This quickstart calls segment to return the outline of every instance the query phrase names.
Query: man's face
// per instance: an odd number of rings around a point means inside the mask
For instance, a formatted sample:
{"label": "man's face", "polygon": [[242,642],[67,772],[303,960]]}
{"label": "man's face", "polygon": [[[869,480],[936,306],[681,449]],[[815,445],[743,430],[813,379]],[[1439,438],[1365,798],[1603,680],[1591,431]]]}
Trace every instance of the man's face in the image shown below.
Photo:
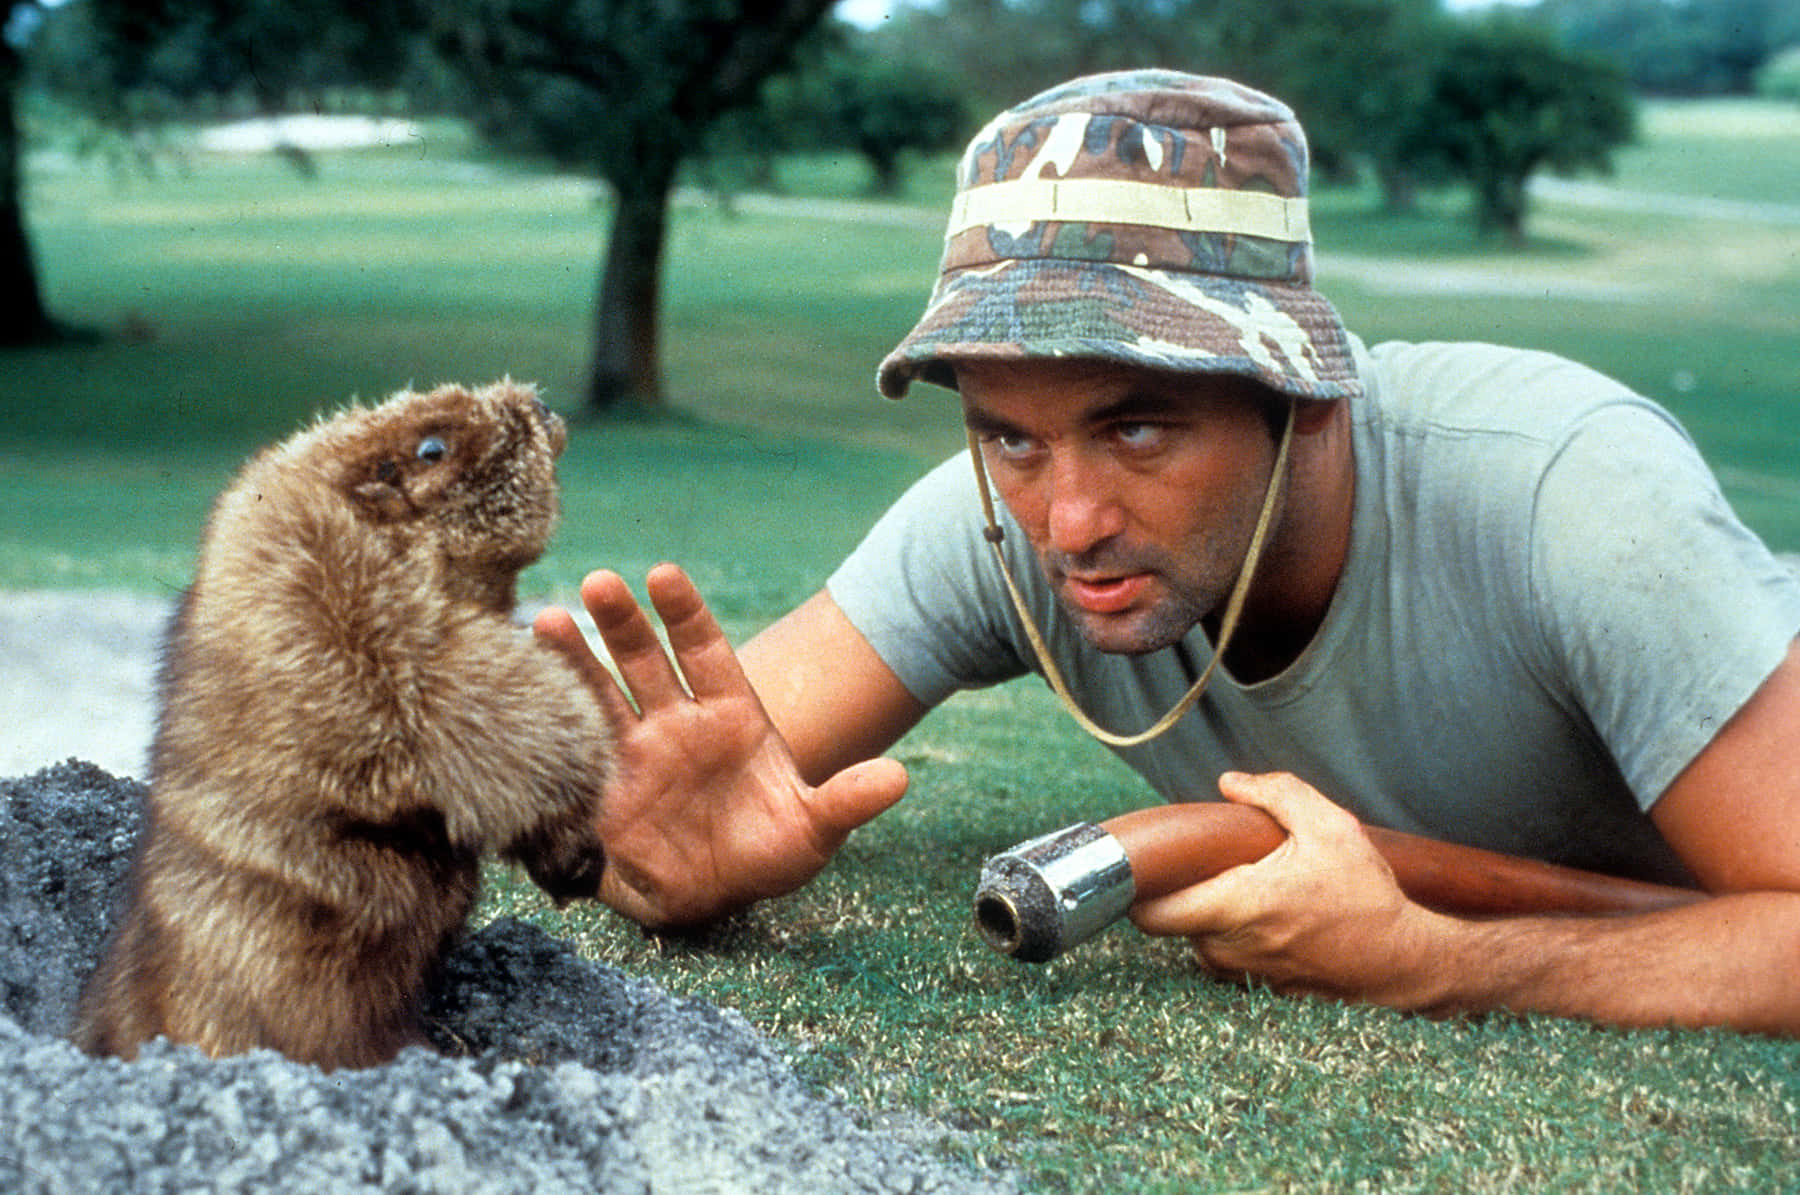
{"label": "man's face", "polygon": [[1178,642],[1200,619],[1222,607],[1243,564],[1273,467],[1275,444],[1253,383],[1232,377],[1183,376],[1092,362],[1030,361],[961,364],[956,371],[967,422],[977,435],[994,486],[1028,537],[1056,597],[1090,642],[1103,651],[1137,655]]}

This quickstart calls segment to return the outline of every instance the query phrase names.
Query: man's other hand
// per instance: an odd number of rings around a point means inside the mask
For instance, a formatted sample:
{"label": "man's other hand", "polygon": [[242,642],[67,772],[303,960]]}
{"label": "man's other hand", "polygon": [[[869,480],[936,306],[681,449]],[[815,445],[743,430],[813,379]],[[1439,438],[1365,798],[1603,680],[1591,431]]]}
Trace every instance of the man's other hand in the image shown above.
{"label": "man's other hand", "polygon": [[1220,778],[1220,792],[1229,800],[1265,810],[1289,833],[1283,844],[1259,861],[1229,870],[1207,881],[1134,907],[1130,917],[1142,932],[1190,938],[1201,964],[1218,976],[1257,978],[1277,989],[1377,1000],[1390,996],[1428,964],[1429,930],[1439,916],[1410,901],[1397,885],[1392,870],[1352,815],[1293,775],[1227,773]]}

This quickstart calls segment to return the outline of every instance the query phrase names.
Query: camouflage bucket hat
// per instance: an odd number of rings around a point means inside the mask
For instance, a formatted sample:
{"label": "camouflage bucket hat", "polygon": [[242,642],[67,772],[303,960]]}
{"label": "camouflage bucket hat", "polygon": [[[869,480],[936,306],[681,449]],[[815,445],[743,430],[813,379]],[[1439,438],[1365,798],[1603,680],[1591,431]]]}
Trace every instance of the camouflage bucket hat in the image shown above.
{"label": "camouflage bucket hat", "polygon": [[1304,134],[1291,109],[1271,97],[1229,81],[1166,71],[1131,71],[1080,78],[1007,110],[976,135],[963,156],[936,289],[919,323],[879,366],[877,382],[883,395],[900,398],[915,377],[954,389],[953,364],[962,361],[1063,357],[1101,359],[1166,370],[1247,375],[1298,399],[1337,399],[1361,393],[1345,330],[1336,310],[1312,288],[1312,256],[1306,197],[1308,160]]}

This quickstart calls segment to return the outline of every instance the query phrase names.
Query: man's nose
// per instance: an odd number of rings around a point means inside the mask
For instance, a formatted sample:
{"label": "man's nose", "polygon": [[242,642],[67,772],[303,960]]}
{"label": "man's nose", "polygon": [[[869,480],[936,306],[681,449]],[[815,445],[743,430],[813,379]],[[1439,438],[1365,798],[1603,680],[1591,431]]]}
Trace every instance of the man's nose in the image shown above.
{"label": "man's nose", "polygon": [[1123,516],[1106,476],[1106,471],[1078,450],[1053,452],[1048,477],[1048,535],[1050,548],[1064,554],[1077,555],[1095,547],[1123,529]]}

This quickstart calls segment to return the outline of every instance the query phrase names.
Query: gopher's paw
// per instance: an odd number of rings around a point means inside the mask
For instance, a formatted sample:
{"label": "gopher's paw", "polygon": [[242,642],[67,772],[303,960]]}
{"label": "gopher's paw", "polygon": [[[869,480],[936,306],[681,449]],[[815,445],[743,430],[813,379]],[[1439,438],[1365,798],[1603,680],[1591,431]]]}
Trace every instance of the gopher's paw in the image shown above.
{"label": "gopher's paw", "polygon": [[597,897],[605,864],[604,850],[592,829],[584,825],[578,829],[567,827],[546,826],[522,840],[509,853],[522,864],[533,881],[560,906],[576,898],[591,899]]}

